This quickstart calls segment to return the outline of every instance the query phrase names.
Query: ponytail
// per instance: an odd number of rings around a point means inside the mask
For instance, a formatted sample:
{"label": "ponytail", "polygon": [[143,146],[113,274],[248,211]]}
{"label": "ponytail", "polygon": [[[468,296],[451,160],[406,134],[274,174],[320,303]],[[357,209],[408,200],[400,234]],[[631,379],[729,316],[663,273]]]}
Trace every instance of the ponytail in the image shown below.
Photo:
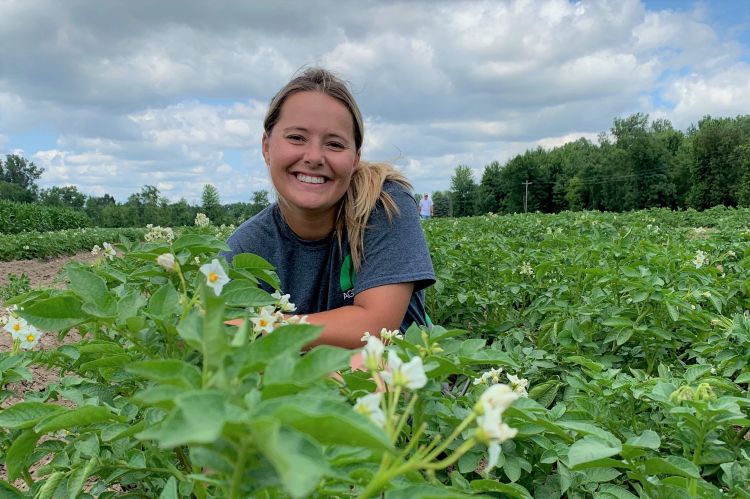
{"label": "ponytail", "polygon": [[402,174],[389,164],[360,161],[358,167],[354,172],[348,189],[341,202],[335,222],[335,232],[340,246],[346,232],[352,260],[355,270],[359,270],[364,259],[364,234],[370,214],[376,204],[380,201],[389,220],[399,213],[399,209],[392,197],[387,193],[383,191],[383,186],[386,181],[392,181],[400,184],[408,190],[412,190],[412,186]]}

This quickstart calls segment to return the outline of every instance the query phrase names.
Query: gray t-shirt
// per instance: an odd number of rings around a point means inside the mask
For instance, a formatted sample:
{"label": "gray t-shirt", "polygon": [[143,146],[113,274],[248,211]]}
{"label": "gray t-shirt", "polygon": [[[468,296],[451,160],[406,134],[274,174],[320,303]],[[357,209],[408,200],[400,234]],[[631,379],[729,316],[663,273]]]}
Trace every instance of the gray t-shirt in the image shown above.
{"label": "gray t-shirt", "polygon": [[405,330],[414,322],[423,325],[428,325],[424,304],[424,288],[435,283],[435,276],[413,196],[402,186],[394,182],[385,182],[384,189],[393,198],[399,209],[390,222],[382,205],[378,203],[371,213],[364,237],[364,256],[359,271],[355,273],[351,260],[349,246],[345,235],[340,248],[336,237],[332,234],[322,240],[310,241],[300,239],[283,220],[278,205],[274,203],[242,224],[230,237],[228,242],[231,252],[224,254],[229,262],[236,253],[254,253],[269,261],[276,269],[283,293],[290,293],[290,301],[296,304],[298,314],[308,314],[330,310],[353,304],[355,295],[368,289],[383,285],[414,282],[414,291],[400,329]]}

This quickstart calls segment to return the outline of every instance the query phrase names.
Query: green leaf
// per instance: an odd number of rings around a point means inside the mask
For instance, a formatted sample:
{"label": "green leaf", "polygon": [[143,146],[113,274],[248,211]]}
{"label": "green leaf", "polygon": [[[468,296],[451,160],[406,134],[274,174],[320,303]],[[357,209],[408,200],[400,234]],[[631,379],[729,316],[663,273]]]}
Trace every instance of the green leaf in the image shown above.
{"label": "green leaf", "polygon": [[101,368],[113,368],[122,366],[128,364],[132,361],[132,357],[126,353],[122,355],[111,355],[81,364],[80,367],[83,371]]}
{"label": "green leaf", "polygon": [[202,253],[216,254],[223,251],[229,251],[230,248],[224,242],[219,240],[212,236],[193,234],[186,234],[176,239],[173,243],[172,248],[175,255],[184,249],[189,251],[193,256]]}
{"label": "green leaf", "polygon": [[21,402],[3,410],[0,414],[0,427],[15,429],[21,429],[33,426],[40,420],[56,413],[66,411],[63,407],[58,405],[41,403],[42,402]]}
{"label": "green leaf", "polygon": [[97,423],[112,419],[113,416],[106,407],[100,406],[83,406],[48,418],[37,423],[34,429],[39,433],[49,433],[65,429]]}
{"label": "green leaf", "polygon": [[579,356],[571,356],[566,359],[575,364],[582,366],[595,373],[599,373],[603,371],[604,367],[596,362],[585,357]]}
{"label": "green leaf", "polygon": [[562,385],[561,381],[553,380],[548,380],[531,388],[527,396],[544,407],[549,407],[554,401],[559,390]]}
{"label": "green leaf", "polygon": [[666,458],[657,457],[648,459],[644,462],[644,473],[651,475],[665,474],[681,476],[688,478],[700,478],[700,469],[690,461],[684,458],[676,456],[669,456]]}
{"label": "green leaf", "polygon": [[695,365],[686,369],[685,374],[685,379],[688,383],[692,383],[707,373],[712,369],[712,365]]}
{"label": "green leaf", "polygon": [[191,443],[209,444],[215,442],[221,435],[228,418],[225,399],[223,393],[217,390],[196,390],[180,395],[175,401],[176,406],[159,425],[145,430],[136,436],[140,439],[155,439],[163,449]]}
{"label": "green leaf", "polygon": [[417,484],[419,485],[401,486],[390,489],[385,491],[384,499],[464,499],[477,498],[472,494],[467,494],[460,492],[456,489],[451,487],[440,486],[424,484]]}
{"label": "green leaf", "polygon": [[602,321],[603,325],[611,327],[626,328],[632,328],[633,324],[632,320],[625,317],[613,316]]}
{"label": "green leaf", "polygon": [[156,317],[166,320],[179,312],[179,300],[180,296],[172,284],[169,282],[162,286],[149,298],[146,310],[150,315]]}
{"label": "green leaf", "polygon": [[102,317],[116,316],[117,309],[116,304],[107,287],[106,282],[103,278],[88,270],[80,268],[68,267],[65,272],[70,282],[70,289],[83,300],[84,305],[90,305],[89,309],[95,312],[91,315],[104,316]]}
{"label": "green leaf", "polygon": [[28,428],[18,436],[13,442],[7,452],[5,459],[9,480],[14,481],[20,477],[23,471],[27,469],[29,464],[29,459],[36,447],[36,443],[40,435],[32,430]]}
{"label": "green leaf", "polygon": [[59,295],[44,299],[37,300],[26,306],[18,313],[31,324],[41,329],[48,331],[58,331],[70,328],[78,325],[88,320],[87,315],[81,310],[81,303],[78,298],[71,295],[68,294],[64,295]]}
{"label": "green leaf", "polygon": [[354,445],[379,450],[391,450],[391,445],[384,432],[366,417],[354,411],[352,406],[344,403],[330,400],[325,400],[315,397],[298,394],[293,396],[281,397],[265,401],[258,408],[258,414],[269,416],[311,436],[324,445]]}
{"label": "green leaf", "polygon": [[622,449],[621,445],[616,445],[609,441],[593,436],[588,435],[583,438],[573,443],[568,450],[568,460],[570,468],[574,468],[578,465],[601,459],[610,457],[620,453]]}
{"label": "green leaf", "polygon": [[638,448],[644,448],[656,450],[660,447],[661,443],[659,435],[655,432],[651,430],[645,430],[641,435],[632,437],[627,440],[624,445],[626,446]]}
{"label": "green leaf", "polygon": [[259,307],[269,305],[276,303],[276,299],[272,297],[269,293],[259,287],[255,284],[246,280],[232,280],[223,288],[222,295],[226,302],[227,306],[234,307]]}
{"label": "green leaf", "polygon": [[177,486],[176,480],[174,476],[173,476],[168,479],[166,484],[159,497],[159,499],[178,499]]}
{"label": "green leaf", "polygon": [[260,270],[267,270],[274,271],[275,267],[263,258],[257,255],[249,253],[242,253],[234,256],[232,260],[232,266],[237,269]]}
{"label": "green leaf", "polygon": [[671,318],[675,322],[679,320],[679,311],[677,307],[669,303],[665,303],[669,314]]}
{"label": "green leaf", "polygon": [[266,456],[273,466],[286,492],[294,498],[300,498],[305,497],[312,493],[323,476],[329,472],[324,455],[316,445],[300,433],[290,429],[282,428],[279,422],[269,419],[254,420],[251,426],[254,440],[257,444],[257,449]]}
{"label": "green leaf", "polygon": [[197,367],[189,363],[174,359],[166,359],[162,360],[152,360],[136,362],[127,367],[126,371],[150,380],[156,381],[185,388],[196,388],[201,386],[201,372]]}
{"label": "green leaf", "polygon": [[495,480],[483,479],[479,480],[472,480],[471,485],[472,489],[479,492],[497,492],[513,498],[522,499],[532,499],[532,496],[526,488],[518,484],[505,484]]}
{"label": "green leaf", "polygon": [[734,383],[738,384],[745,383],[750,383],[750,372],[745,372],[741,374],[734,380]]}
{"label": "green leaf", "polygon": [[25,497],[20,491],[4,480],[0,480],[0,499],[22,499]]}
{"label": "green leaf", "polygon": [[42,486],[38,491],[34,499],[51,499],[53,498],[58,487],[62,481],[65,477],[66,473],[61,471],[57,471],[48,476],[46,480]]}
{"label": "green leaf", "polygon": [[80,493],[86,480],[93,472],[97,463],[97,457],[93,457],[84,465],[80,465],[74,468],[68,477],[67,484],[68,499],[76,499]]}
{"label": "green leaf", "polygon": [[298,361],[294,369],[294,377],[298,380],[309,383],[328,376],[333,372],[339,369],[349,366],[351,358],[353,354],[351,350],[330,346],[318,346],[310,351]]}
{"label": "green leaf", "polygon": [[273,333],[263,336],[251,344],[242,352],[244,368],[243,373],[262,371],[270,361],[283,353],[290,351],[299,352],[301,348],[315,339],[322,333],[322,327],[309,325],[288,325],[276,329]]}

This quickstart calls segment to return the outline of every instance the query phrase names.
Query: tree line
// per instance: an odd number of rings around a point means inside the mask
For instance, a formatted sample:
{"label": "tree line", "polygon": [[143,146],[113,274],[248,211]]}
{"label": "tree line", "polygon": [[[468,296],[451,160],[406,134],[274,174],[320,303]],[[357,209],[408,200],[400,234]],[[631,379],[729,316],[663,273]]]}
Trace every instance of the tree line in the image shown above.
{"label": "tree line", "polygon": [[461,165],[455,169],[450,190],[432,193],[435,216],[468,216],[489,213],[514,213],[528,211],[554,213],[562,211],[593,210],[618,212],[656,207],[705,209],[716,205],[750,207],[750,114],[731,118],[714,118],[707,116],[684,132],[675,129],[667,119],[650,120],[647,114],[638,113],[625,118],[616,118],[609,134],[601,133],[596,143],[583,138],[549,150],[540,147],[515,156],[504,164],[494,161],[484,167],[481,180],[477,183],[469,166]]}
{"label": "tree line", "polygon": [[66,207],[81,210],[88,216],[93,226],[102,227],[142,227],[148,224],[164,226],[184,226],[193,224],[198,212],[206,214],[214,224],[237,224],[259,212],[270,204],[268,191],[264,190],[253,192],[249,202],[221,203],[218,189],[212,184],[204,184],[200,205],[191,205],[184,199],[171,203],[160,192],[156,186],[144,185],[139,192],[131,194],[124,203],[118,203],[113,196],[106,194],[102,196],[89,196],[79,191],[76,186],[56,186],[40,190],[36,182],[45,170],[20,155],[8,154],[4,160],[0,157],[0,199],[26,203],[37,203],[42,205]]}

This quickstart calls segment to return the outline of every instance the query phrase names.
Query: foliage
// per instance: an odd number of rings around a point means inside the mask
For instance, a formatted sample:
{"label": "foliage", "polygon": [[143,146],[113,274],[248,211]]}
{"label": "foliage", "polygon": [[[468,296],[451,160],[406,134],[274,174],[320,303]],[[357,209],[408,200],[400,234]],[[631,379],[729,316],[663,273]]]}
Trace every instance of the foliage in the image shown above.
{"label": "foliage", "polygon": [[448,191],[437,191],[433,193],[433,211],[435,217],[449,217],[453,216],[453,210],[451,202],[451,193]]}
{"label": "foliage", "polygon": [[24,272],[19,276],[10,272],[8,275],[8,282],[5,286],[0,286],[0,301],[3,301],[26,292],[30,290],[30,279]]}
{"label": "foliage", "polygon": [[54,186],[50,188],[42,190],[39,197],[39,201],[43,204],[53,206],[63,206],[80,210],[83,208],[86,201],[86,196],[78,190],[76,186]]}
{"label": "foliage", "polygon": [[14,235],[3,235],[0,239],[0,261],[8,261],[22,259],[42,259],[71,254],[90,249],[95,245],[100,245],[104,241],[118,241],[121,236],[129,238],[141,238],[146,230],[135,228],[116,229],[87,228],[83,229],[73,229],[51,232],[27,232]]}
{"label": "foliage", "polygon": [[213,184],[205,184],[203,188],[201,199],[202,201],[201,209],[211,220],[218,220],[220,216],[221,206],[218,189]]}
{"label": "foliage", "polygon": [[459,217],[468,216],[473,216],[476,212],[476,207],[477,185],[474,179],[470,167],[463,165],[459,165],[455,170],[454,174],[451,178],[451,202],[453,209],[453,216]]}
{"label": "foliage", "polygon": [[0,234],[14,234],[32,231],[52,231],[85,227],[90,226],[90,220],[83,212],[69,208],[46,206],[29,203],[22,203],[0,200]]}
{"label": "foliage", "polygon": [[[385,372],[374,341],[368,340],[365,352],[376,357],[365,372],[348,369],[349,351],[319,346],[300,356],[300,349],[320,333],[313,325],[284,326],[260,336],[261,317],[278,320],[263,307],[279,310],[286,298],[259,290],[257,282],[279,283],[269,264],[254,256],[238,255],[219,294],[202,268],[225,246],[210,227],[194,227],[173,241],[119,245],[121,257],[67,268],[68,289],[31,292],[14,300],[31,324],[63,334],[75,326],[84,338],[51,351],[25,351],[0,362],[2,380],[17,378],[31,362],[60,369],[60,380],[0,413],[1,441],[10,478],[22,477],[30,489],[27,495],[79,497],[82,483],[92,484],[91,496],[113,497],[115,487],[146,497],[372,497],[384,491],[386,497],[748,497],[750,480],[748,399],[750,335],[750,250],[749,211],[717,208],[705,212],[653,210],[614,216],[592,212],[438,219],[424,226],[439,279],[427,296],[431,319],[447,328],[409,329],[403,338],[393,334]],[[486,427],[486,384],[506,381],[520,398],[502,412],[502,426]],[[27,468],[47,455],[53,460],[30,475]],[[223,321],[238,318],[255,327],[229,327]],[[375,381],[388,383],[386,392],[378,398]],[[5,484],[7,493],[24,494]]]}
{"label": "foliage", "polygon": [[[21,156],[16,154],[7,154],[4,162],[1,158],[0,161],[0,184],[6,184],[0,191],[3,196],[0,199],[4,199],[16,201],[35,201],[38,189],[36,182],[41,176],[44,170]],[[15,188],[6,185],[16,186]]]}

